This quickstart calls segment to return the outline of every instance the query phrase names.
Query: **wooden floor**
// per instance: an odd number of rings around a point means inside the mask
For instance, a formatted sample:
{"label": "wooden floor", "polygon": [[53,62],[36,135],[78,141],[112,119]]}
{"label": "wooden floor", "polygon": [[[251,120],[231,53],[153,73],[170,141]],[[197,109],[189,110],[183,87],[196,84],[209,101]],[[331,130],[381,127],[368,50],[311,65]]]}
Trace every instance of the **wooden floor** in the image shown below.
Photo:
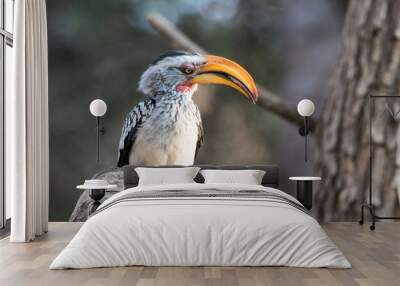
{"label": "wooden floor", "polygon": [[368,230],[368,226],[360,226],[356,223],[332,223],[323,225],[324,228],[351,262],[354,268],[348,270],[332,269],[312,269],[281,267],[133,267],[78,270],[48,270],[48,266],[81,226],[79,223],[51,223],[49,233],[42,238],[27,244],[10,244],[7,237],[0,241],[0,286],[30,285],[66,285],[70,286],[79,285],[138,285],[142,286],[159,285],[175,286],[182,285],[253,285],[257,286],[266,285],[382,285],[400,285],[400,223],[378,223],[375,233]]}

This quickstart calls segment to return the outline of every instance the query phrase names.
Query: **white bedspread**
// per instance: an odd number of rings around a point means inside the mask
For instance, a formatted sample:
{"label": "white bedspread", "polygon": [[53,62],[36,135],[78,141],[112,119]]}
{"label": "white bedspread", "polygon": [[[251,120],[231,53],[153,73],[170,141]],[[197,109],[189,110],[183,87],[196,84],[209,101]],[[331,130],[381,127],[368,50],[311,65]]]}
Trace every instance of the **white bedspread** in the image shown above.
{"label": "white bedspread", "polygon": [[121,192],[111,197],[99,207],[99,211],[86,222],[68,245],[51,264],[50,269],[104,267],[135,265],[158,266],[192,266],[196,265],[233,266],[283,266],[349,268],[350,264],[316,221],[298,208],[278,200],[253,197],[237,197],[233,196],[221,197],[171,197],[128,199],[130,194],[147,191],[194,190],[205,192],[210,189],[221,191],[234,191],[245,190],[264,191],[271,195],[275,195],[299,204],[294,198],[276,189],[251,185],[209,184],[182,184],[174,185],[136,187]]}

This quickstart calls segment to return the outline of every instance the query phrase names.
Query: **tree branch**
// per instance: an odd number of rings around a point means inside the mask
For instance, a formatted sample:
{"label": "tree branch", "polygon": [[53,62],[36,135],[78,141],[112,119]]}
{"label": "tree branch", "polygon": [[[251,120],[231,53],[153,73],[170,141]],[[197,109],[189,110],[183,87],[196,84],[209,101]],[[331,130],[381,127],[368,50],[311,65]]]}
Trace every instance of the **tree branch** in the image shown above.
{"label": "tree branch", "polygon": [[[148,14],[147,19],[151,26],[163,37],[170,42],[171,46],[174,48],[195,52],[202,54],[207,54],[207,51],[194,42],[182,32],[171,22],[160,14]],[[290,122],[299,126],[303,126],[303,118],[297,113],[296,108],[290,106],[275,94],[259,84],[257,84],[259,97],[258,98],[257,105],[268,111],[269,111]],[[311,117],[309,121],[310,125],[310,130],[314,130],[315,122]]]}

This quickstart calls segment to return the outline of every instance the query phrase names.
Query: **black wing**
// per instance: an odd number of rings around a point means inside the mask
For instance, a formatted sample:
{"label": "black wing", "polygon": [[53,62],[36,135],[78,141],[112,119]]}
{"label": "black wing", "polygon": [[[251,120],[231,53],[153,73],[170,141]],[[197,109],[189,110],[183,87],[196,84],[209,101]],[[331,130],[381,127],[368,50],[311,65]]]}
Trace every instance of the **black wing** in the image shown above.
{"label": "black wing", "polygon": [[148,98],[138,103],[127,115],[124,121],[122,128],[121,135],[119,143],[119,149],[118,168],[129,164],[129,158],[130,152],[135,140],[137,131],[138,129],[145,121],[149,116],[153,110],[156,102],[152,99]]}
{"label": "black wing", "polygon": [[201,115],[199,110],[197,106],[196,107],[195,112],[194,114],[196,118],[198,130],[198,135],[196,149],[195,154],[195,158],[197,157],[198,153],[199,150],[203,143],[204,139],[204,131],[202,123]]}

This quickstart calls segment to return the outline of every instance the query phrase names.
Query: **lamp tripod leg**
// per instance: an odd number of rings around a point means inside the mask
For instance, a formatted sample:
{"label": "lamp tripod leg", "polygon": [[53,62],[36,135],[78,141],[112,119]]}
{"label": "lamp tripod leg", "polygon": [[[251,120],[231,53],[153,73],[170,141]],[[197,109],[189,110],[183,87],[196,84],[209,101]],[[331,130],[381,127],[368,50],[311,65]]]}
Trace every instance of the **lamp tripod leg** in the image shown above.
{"label": "lamp tripod leg", "polygon": [[370,211],[372,219],[372,224],[370,226],[370,230],[375,230],[375,210],[373,205],[371,205]]}
{"label": "lamp tripod leg", "polygon": [[364,203],[361,207],[361,219],[359,220],[359,224],[362,225],[363,225],[364,221],[364,206],[365,208]]}

